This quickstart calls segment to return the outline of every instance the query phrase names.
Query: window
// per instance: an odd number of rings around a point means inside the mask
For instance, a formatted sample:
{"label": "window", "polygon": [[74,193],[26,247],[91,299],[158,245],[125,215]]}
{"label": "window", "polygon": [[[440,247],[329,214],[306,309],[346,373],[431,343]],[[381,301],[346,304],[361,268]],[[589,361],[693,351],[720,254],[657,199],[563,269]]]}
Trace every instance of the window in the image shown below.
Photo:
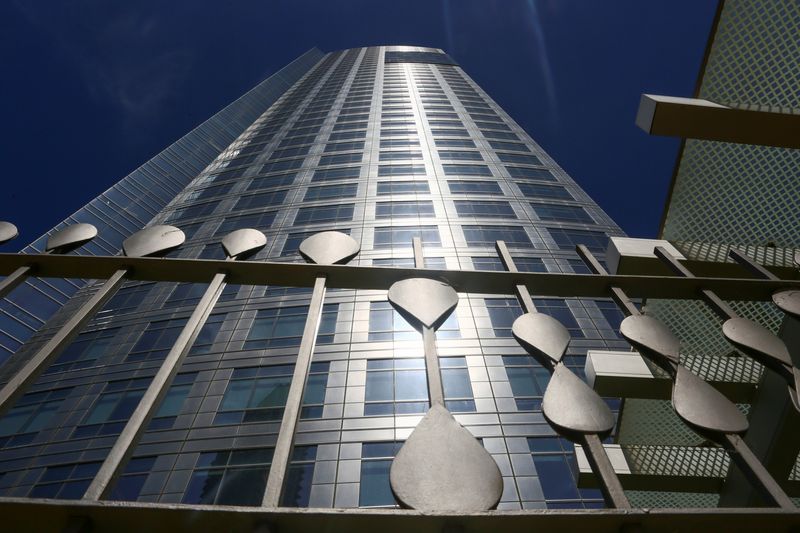
{"label": "window", "polygon": [[41,475],[39,479],[27,495],[32,498],[75,499],[81,499],[99,469],[101,462],[94,462],[71,464],[47,467]]}
{"label": "window", "polygon": [[329,141],[340,141],[352,139],[359,139],[364,138],[366,134],[365,129],[360,131],[351,131],[335,133],[331,133],[329,137]]}
{"label": "window", "polygon": [[378,202],[376,205],[376,218],[405,217],[430,217],[434,216],[434,209],[432,201],[394,201],[392,202]]}
{"label": "window", "polygon": [[322,156],[318,164],[319,166],[323,166],[343,164],[361,162],[363,156],[362,152],[354,153]]}
{"label": "window", "polygon": [[234,210],[242,210],[260,208],[279,205],[284,203],[287,194],[287,190],[281,190],[279,191],[274,191],[264,192],[242,197],[238,200],[233,209]]}
{"label": "window", "polygon": [[288,507],[308,507],[309,502],[317,451],[317,445],[309,446],[294,446],[286,474],[285,482],[281,499],[281,505]]}
{"label": "window", "polygon": [[0,447],[8,447],[29,444],[39,431],[47,427],[64,399],[69,395],[71,388],[61,388],[45,391],[28,393],[22,396],[8,413],[0,419]]}
{"label": "window", "polygon": [[325,153],[337,152],[359,150],[363,150],[364,146],[364,141],[358,142],[343,142],[331,144],[327,144],[325,147]]}
{"label": "window", "polygon": [[416,139],[385,139],[380,141],[380,148],[406,147],[407,146],[419,146],[419,141]]}
{"label": "window", "polygon": [[178,283],[175,287],[170,295],[165,302],[165,306],[169,307],[178,305],[183,306],[196,305],[201,299],[207,288],[207,284],[199,283]]}
{"label": "window", "polygon": [[104,392],[98,398],[84,419],[82,425],[77,426],[72,434],[72,438],[83,438],[106,435],[111,435],[120,433],[138,405],[140,400],[149,385],[151,378],[143,378],[108,382],[104,388]]}
{"label": "window", "polygon": [[99,317],[105,314],[120,314],[125,311],[128,311],[137,307],[141,304],[148,293],[153,286],[153,283],[136,283],[132,284],[128,283],[113,296],[104,306],[98,314]]}
{"label": "window", "polygon": [[438,154],[441,159],[458,160],[466,160],[483,161],[483,158],[479,152],[475,151],[467,151],[445,150],[439,150]]}
{"label": "window", "polygon": [[550,221],[586,223],[594,223],[594,221],[583,207],[566,205],[546,204],[532,202],[530,205],[541,220]]}
{"label": "window", "polygon": [[508,202],[496,201],[478,201],[458,200],[454,202],[457,213],[461,217],[501,218],[505,218],[516,219],[517,217],[512,207]]}
{"label": "window", "polygon": [[432,128],[431,132],[434,136],[441,137],[447,136],[460,137],[468,137],[471,135],[464,129],[452,129]]}
{"label": "window", "polygon": [[125,360],[127,362],[160,359],[166,356],[174,344],[187,322],[187,318],[173,319],[150,322],[140,336],[136,343],[132,348]]}
{"label": "window", "polygon": [[301,418],[304,419],[321,418],[323,414],[324,402],[327,384],[330,368],[330,362],[315,362],[310,365],[309,373],[305,388],[302,405]]}
{"label": "window", "polygon": [[137,500],[146,481],[149,474],[153,469],[157,456],[133,458],[128,462],[107,499],[118,501],[133,501]]}
{"label": "window", "polygon": [[148,431],[171,429],[178,415],[181,411],[185,400],[192,388],[197,373],[184,373],[176,375],[161,404],[158,410],[155,414],[148,427]]}
{"label": "window", "polygon": [[568,259],[567,261],[573,273],[580,274],[592,274],[592,272],[582,259]]}
{"label": "window", "polygon": [[[485,298],[485,302],[494,331],[495,337],[511,337],[511,326],[518,317],[523,313],[516,298]],[[577,321],[564,300],[553,298],[534,298],[533,302],[537,311],[551,316],[560,322],[569,332],[572,337],[581,339],[584,335]]]}
{"label": "window", "polygon": [[247,188],[248,191],[252,190],[269,189],[291,185],[294,181],[298,173],[288,173],[290,174],[285,174],[256,178],[253,179]]}
{"label": "window", "polygon": [[[565,439],[554,437],[530,437],[527,442],[532,455],[544,496],[548,503],[548,507],[551,507],[550,500],[577,500],[579,496],[574,475],[574,446]],[[581,507],[580,502],[575,502],[574,507]]]}
{"label": "window", "polygon": [[503,195],[502,190],[497,182],[485,181],[447,180],[448,186],[452,194],[476,194]]}
{"label": "window", "polygon": [[554,177],[549,170],[541,169],[518,167],[508,167],[507,165],[506,169],[513,178],[520,178],[547,181],[556,181],[555,175]]}
{"label": "window", "polygon": [[542,397],[550,379],[550,372],[529,355],[522,356],[503,356],[503,360],[516,405],[517,409],[521,411],[537,411],[541,410]]}
{"label": "window", "polygon": [[574,251],[577,244],[584,244],[590,251],[598,253],[604,253],[606,249],[608,241],[608,237],[605,233],[596,231],[558,228],[546,228],[560,249]]}
{"label": "window", "polygon": [[391,489],[389,476],[392,460],[402,446],[403,442],[371,442],[362,444],[359,498],[359,507],[397,506]]}
{"label": "window", "polygon": [[275,219],[277,211],[269,211],[233,217],[226,217],[214,233],[214,236],[224,236],[237,229],[250,228],[264,230],[270,228]]}
{"label": "window", "polygon": [[379,153],[379,160],[382,161],[405,160],[410,159],[421,159],[422,155],[421,152],[411,151],[391,151],[387,152],[385,151]]}
{"label": "window", "polygon": [[506,131],[511,131],[511,128],[507,125],[503,123],[499,122],[493,122],[475,121],[476,126],[482,130],[485,129],[494,129]]}
{"label": "window", "polygon": [[356,196],[358,185],[354,183],[352,184],[347,184],[323,186],[309,187],[304,197],[304,201],[308,201],[325,200],[333,198],[350,198]]}
{"label": "window", "polygon": [[418,175],[424,176],[426,174],[424,165],[380,165],[378,168],[378,176],[383,177],[387,176]]}
{"label": "window", "polygon": [[276,150],[269,156],[269,160],[285,159],[286,158],[307,155],[310,149],[310,146],[301,146],[299,147],[289,148],[281,150]]}
{"label": "window", "polygon": [[167,215],[164,221],[166,223],[170,223],[205,216],[213,212],[218,204],[219,203],[215,201],[199,204],[177,209]]}
{"label": "window", "polygon": [[285,148],[291,146],[297,146],[305,144],[313,144],[316,138],[316,135],[307,135],[303,136],[287,138],[280,142],[279,148]]}
{"label": "window", "polygon": [[559,186],[522,182],[517,184],[523,195],[530,197],[534,197],[549,198],[565,200],[574,200],[574,197],[563,187]]}
{"label": "window", "polygon": [[[621,337],[619,329],[622,321],[625,317],[625,315],[613,301],[605,300],[596,300],[595,303],[608,323],[614,331],[617,337]],[[606,329],[601,327],[597,329]]]}
{"label": "window", "polygon": [[324,169],[316,170],[312,178],[311,182],[328,181],[332,181],[346,179],[357,179],[360,174],[360,167],[344,167],[346,168],[328,169]]}
{"label": "window", "polygon": [[261,505],[270,465],[274,451],[271,447],[206,452],[200,453],[182,500],[182,503],[255,506]]}
{"label": "window", "polygon": [[445,404],[448,410],[452,412],[474,412],[476,409],[472,391],[468,369],[465,357],[444,357],[439,359],[440,368],[445,400]]}
{"label": "window", "polygon": [[534,247],[523,227],[517,226],[462,226],[468,246],[485,247],[493,247],[498,239],[505,241],[508,246],[513,247],[533,248]]}
{"label": "window", "polygon": [[383,181],[377,183],[377,195],[408,194],[414,194],[421,193],[425,194],[430,193],[429,185],[427,181]]}
{"label": "window", "polygon": [[367,361],[364,413],[365,416],[422,413],[426,412],[429,407],[427,381],[424,358],[401,358],[399,359],[379,359]]}
{"label": "window", "polygon": [[[308,313],[308,306],[292,306],[263,309],[259,309],[244,344],[245,350],[276,348],[290,346],[299,346]],[[333,342],[338,311],[338,304],[325,304],[323,308],[319,331],[317,338],[317,344],[329,343]]]}
{"label": "window", "polygon": [[262,166],[258,174],[267,174],[275,172],[279,172],[298,169],[302,166],[304,159],[300,159],[286,160],[268,163]]}
{"label": "window", "polygon": [[231,425],[281,420],[293,374],[294,365],[274,365],[269,366],[238,368],[234,370],[213,422],[214,425]]}
{"label": "window", "polygon": [[[415,264],[414,259],[410,257],[405,258],[376,258],[372,260],[372,266],[385,266],[409,268],[414,268]],[[443,257],[424,257],[424,267],[434,269],[446,270],[446,263]]]}
{"label": "window", "polygon": [[196,190],[189,193],[184,200],[187,202],[197,200],[203,200],[222,196],[229,193],[233,186],[233,182],[229,182],[221,184]]}
{"label": "window", "polygon": [[483,131],[482,129],[481,133],[487,138],[501,139],[508,140],[519,140],[519,138],[516,134],[507,132],[491,131]]}
{"label": "window", "polygon": [[198,259],[223,260],[227,257],[223,247],[220,243],[213,243],[204,245],[201,251],[196,257]]}
{"label": "window", "polygon": [[295,226],[299,225],[310,224],[327,223],[352,220],[354,211],[354,204],[330,205],[300,208],[294,222]]}
{"label": "window", "polygon": [[[541,258],[531,257],[515,257],[514,263],[518,271],[523,272],[548,272]],[[504,271],[506,270],[500,258],[495,256],[487,257],[472,257],[473,267],[477,270]]]}
{"label": "window", "polygon": [[512,337],[511,328],[514,321],[523,314],[522,310],[515,298],[486,298],[484,301],[489,314],[491,323],[496,337]]}
{"label": "window", "polygon": [[476,146],[472,140],[464,139],[435,139],[436,147],[454,147],[473,148]]}
{"label": "window", "polygon": [[[283,257],[296,254],[300,243],[307,238],[319,232],[320,231],[304,231],[306,232],[291,233],[289,234],[280,255]],[[349,235],[351,230],[348,228],[339,228],[336,230]]]}
{"label": "window", "polygon": [[48,374],[84,368],[94,365],[95,360],[109,353],[113,353],[118,347],[114,342],[114,337],[121,328],[112,328],[81,333],[61,354],[58,359],[44,372]]}
{"label": "window", "polygon": [[525,152],[530,152],[530,149],[525,145],[521,143],[517,143],[498,141],[489,141],[489,143],[493,149],[498,150],[505,150]]}
{"label": "window", "polygon": [[[371,301],[370,306],[368,341],[385,341],[416,340],[420,339],[420,333],[413,328],[392,306],[388,301]],[[452,312],[436,332],[436,339],[460,338],[459,327],[455,312]]]}
{"label": "window", "polygon": [[445,175],[455,175],[478,176],[493,176],[488,166],[480,165],[466,165],[444,164],[443,167]]}
{"label": "window", "polygon": [[418,132],[414,129],[381,129],[380,134],[381,138],[395,137],[410,136],[415,136]]}
{"label": "window", "polygon": [[393,227],[377,227],[374,231],[374,248],[402,246],[412,246],[412,241],[413,237],[420,237],[423,245],[432,246],[441,246],[441,242],[437,226],[397,226]]}
{"label": "window", "polygon": [[530,155],[526,155],[510,153],[498,153],[497,155],[501,161],[508,163],[513,163],[535,165],[542,165],[541,161],[536,156]]}

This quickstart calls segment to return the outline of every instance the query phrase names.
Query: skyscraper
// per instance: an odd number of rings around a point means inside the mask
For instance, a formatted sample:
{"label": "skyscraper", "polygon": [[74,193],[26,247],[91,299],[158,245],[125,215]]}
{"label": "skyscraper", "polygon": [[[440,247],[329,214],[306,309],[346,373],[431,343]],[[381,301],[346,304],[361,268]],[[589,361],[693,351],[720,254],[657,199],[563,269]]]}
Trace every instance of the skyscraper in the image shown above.
{"label": "skyscraper", "polygon": [[[185,165],[179,179],[171,169],[153,179],[172,183],[149,224],[170,224],[182,228],[188,241],[171,256],[222,259],[221,238],[237,228],[256,228],[266,233],[268,245],[250,260],[300,262],[296,249],[304,238],[327,229],[347,233],[362,245],[354,264],[413,267],[412,238],[421,238],[427,268],[503,270],[494,241],[505,240],[520,271],[586,272],[573,249],[583,243],[600,256],[609,237],[624,234],[560,167],[444,51],[429,48],[389,46],[352,49],[324,54],[309,52],[271,79],[208,122],[214,135],[194,137],[203,167]],[[230,285],[224,291],[152,421],[112,489],[109,499],[159,503],[260,505],[308,308],[309,289],[295,287]],[[383,291],[331,289],[327,294],[282,498],[285,507],[375,507],[396,505],[387,482],[390,461],[429,405],[420,337],[389,304]],[[206,287],[187,283],[127,282],[0,422],[0,496],[80,499]],[[462,294],[456,311],[436,333],[446,405],[494,457],[505,480],[500,509],[541,508],[590,508],[604,505],[598,490],[577,488],[573,445],[553,432],[541,413],[541,396],[550,375],[511,338],[511,322],[522,312],[514,296]],[[556,317],[572,334],[566,364],[581,375],[586,349],[628,349],[616,331],[622,315],[610,300],[534,298],[538,310]],[[5,382],[98,285],[85,286],[1,368]],[[96,253],[112,253],[122,239],[118,238]],[[143,213],[127,234],[149,222]],[[119,208],[109,213],[110,225],[125,211]]]}

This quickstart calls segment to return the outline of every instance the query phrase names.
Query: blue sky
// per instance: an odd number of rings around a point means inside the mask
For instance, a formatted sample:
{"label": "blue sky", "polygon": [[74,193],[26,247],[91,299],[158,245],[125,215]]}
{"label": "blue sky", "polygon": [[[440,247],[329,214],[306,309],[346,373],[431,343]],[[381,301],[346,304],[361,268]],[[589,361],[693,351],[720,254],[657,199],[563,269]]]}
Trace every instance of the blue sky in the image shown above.
{"label": "blue sky", "polygon": [[641,92],[691,96],[716,8],[716,0],[548,0],[380,0],[204,1],[8,0],[0,5],[0,52],[5,82],[0,86],[4,126],[0,146],[4,188],[0,218],[16,223],[22,232],[15,248],[31,241],[238,96],[314,45],[325,51],[379,44],[414,44],[444,48],[631,236],[655,236],[677,152],[678,140],[647,136],[633,125]]}

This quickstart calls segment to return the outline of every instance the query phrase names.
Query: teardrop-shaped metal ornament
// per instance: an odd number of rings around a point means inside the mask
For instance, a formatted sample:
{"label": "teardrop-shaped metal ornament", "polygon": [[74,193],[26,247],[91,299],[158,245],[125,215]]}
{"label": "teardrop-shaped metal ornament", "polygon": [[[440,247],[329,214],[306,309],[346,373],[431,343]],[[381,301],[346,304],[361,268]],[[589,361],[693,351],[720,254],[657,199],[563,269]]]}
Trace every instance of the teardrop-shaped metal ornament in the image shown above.
{"label": "teardrop-shaped metal ornament", "polygon": [[570,342],[570,333],[558,320],[544,313],[525,313],[516,319],[512,326],[512,332],[517,341],[528,351],[545,357],[554,364],[560,362]]}
{"label": "teardrop-shaped metal ornament", "polygon": [[181,230],[173,226],[165,225],[156,225],[144,229],[134,234],[123,241],[122,246],[124,254],[129,257],[143,257],[159,254],[180,246],[185,240],[185,235]]}
{"label": "teardrop-shaped metal ornament", "polygon": [[221,244],[225,252],[228,257],[240,259],[241,258],[254,253],[263,248],[267,242],[266,236],[259,230],[248,228],[232,231],[222,239]]}
{"label": "teardrop-shaped metal ornament", "polygon": [[783,341],[770,331],[758,324],[745,318],[738,317],[726,320],[723,324],[722,331],[726,339],[746,354],[768,366],[779,369],[783,366],[792,367],[792,362],[788,350]]}
{"label": "teardrop-shaped metal ornament", "polygon": [[430,328],[434,328],[446,319],[458,303],[458,296],[455,290],[448,284],[428,278],[411,278],[394,283],[388,291],[388,298],[392,305],[396,307],[416,327],[422,326]]}
{"label": "teardrop-shaped metal ornament", "polygon": [[461,426],[444,407],[435,404],[420,422],[393,460],[390,472],[390,483],[395,496],[404,506],[424,511],[461,512],[467,513],[485,511],[496,507],[502,495],[503,483],[501,472],[491,456],[467,429]]}
{"label": "teardrop-shaped metal ornament", "polygon": [[673,385],[672,398],[673,407],[681,419],[694,428],[702,432],[707,431],[726,434],[735,433],[744,433],[748,428],[748,422],[746,418],[736,406],[722,394],[706,382],[681,365],[677,365],[675,380]]}
{"label": "teardrop-shaped metal ornament", "polygon": [[776,292],[772,295],[772,300],[780,309],[796,318],[800,318],[800,290],[789,289],[787,290],[783,290]]}
{"label": "teardrop-shaped metal ornament", "polygon": [[0,244],[4,243],[13,239],[18,236],[18,228],[13,224],[9,222],[5,221],[0,221]]}
{"label": "teardrop-shaped metal ornament", "polygon": [[644,315],[633,315],[624,319],[620,326],[620,332],[634,347],[644,352],[661,356],[675,363],[679,363],[680,342],[667,326],[660,321],[650,316]]}
{"label": "teardrop-shaped metal ornament", "polygon": [[574,436],[582,434],[607,434],[612,430],[615,423],[614,417],[610,409],[597,393],[563,364],[557,364],[543,396],[542,410],[545,417],[559,432]]}
{"label": "teardrop-shaped metal ornament", "polygon": [[98,233],[97,228],[91,224],[85,223],[78,223],[66,227],[54,233],[48,237],[45,250],[49,252],[62,253],[66,253],[79,247],[95,238]]}
{"label": "teardrop-shaped metal ornament", "polygon": [[331,231],[327,231],[315,234],[303,240],[298,248],[299,253],[309,262],[328,265],[345,263],[357,255],[360,250],[360,244],[348,235],[341,232]]}

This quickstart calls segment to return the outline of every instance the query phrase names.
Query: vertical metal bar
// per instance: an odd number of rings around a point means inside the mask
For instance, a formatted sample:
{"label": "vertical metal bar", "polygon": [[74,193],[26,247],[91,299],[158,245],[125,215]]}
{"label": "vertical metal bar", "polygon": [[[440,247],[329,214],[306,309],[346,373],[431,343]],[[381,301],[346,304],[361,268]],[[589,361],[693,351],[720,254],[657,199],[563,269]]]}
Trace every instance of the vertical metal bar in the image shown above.
{"label": "vertical metal bar", "polygon": [[785,509],[796,509],[792,501],[749,448],[739,435],[733,434],[724,434],[724,444],[731,452],[731,457],[755,486],[759,489],[763,497],[771,503]]}
{"label": "vertical metal bar", "polygon": [[[444,398],[443,387],[435,340],[435,330],[422,325],[422,330],[424,353],[429,394],[429,398],[431,405],[440,405],[444,406]],[[419,237],[412,237],[412,243],[414,258],[415,268],[424,268],[424,255],[421,238]]]}
{"label": "vertical metal bar", "polygon": [[[633,316],[641,314],[639,310],[627,296],[623,290],[618,287],[612,286],[609,289],[612,298],[619,307],[629,316]],[[590,269],[596,274],[604,276],[609,276],[608,272],[585,245],[579,244],[576,248],[577,253]]]}
{"label": "vertical metal bar", "polygon": [[424,268],[424,255],[421,238],[419,237],[412,237],[412,243],[414,258],[415,268]]}
{"label": "vertical metal bar", "polygon": [[624,493],[622,486],[616,474],[610,461],[600,438],[595,434],[586,434],[584,437],[584,442],[586,446],[587,456],[593,471],[597,475],[600,480],[601,489],[607,502],[611,502],[615,508],[622,509],[630,509],[631,505]]}
{"label": "vertical metal bar", "polygon": [[167,392],[185,357],[209,316],[225,286],[226,273],[218,273],[212,280],[203,296],[176,340],[154,378],[129,419],[84,495],[82,499],[95,501],[107,496],[116,477],[120,474],[119,470],[128,460],[157,407]]}
{"label": "vertical metal bar", "polygon": [[729,249],[729,255],[732,259],[745,268],[750,272],[760,278],[775,281],[780,279],[765,268],[765,267],[757,263],[751,258],[736,248]]}
{"label": "vertical metal bar", "polygon": [[28,277],[32,269],[30,266],[24,266],[17,269],[0,281],[0,298],[3,298],[7,295]]}
{"label": "vertical metal bar", "polygon": [[306,322],[284,411],[262,503],[262,507],[275,507],[279,506],[284,481],[289,461],[290,451],[300,414],[304,390],[320,324],[325,293],[326,277],[320,276],[316,278],[309,307],[308,317]]}
{"label": "vertical metal bar", "polygon": [[[516,284],[515,289],[518,298],[524,311],[527,313],[537,313],[535,305],[528,289],[524,284]],[[496,243],[496,249],[505,268],[510,272],[518,272],[512,257],[504,241],[498,240]]]}
{"label": "vertical metal bar", "polygon": [[[620,482],[614,471],[604,447],[597,434],[583,434],[583,440],[586,445],[586,454],[593,471],[598,478],[607,503],[616,508],[629,509],[631,505],[625,495]],[[498,240],[495,245],[500,257],[507,270],[511,272],[517,272],[517,269],[504,241]],[[516,289],[521,303],[526,312],[537,313],[528,290],[524,285],[517,285]],[[605,271],[600,265],[600,270]]]}
{"label": "vertical metal bar", "polygon": [[[719,298],[716,294],[709,290],[700,290],[700,294],[718,316],[724,320],[732,318],[737,318],[738,316],[729,305]],[[692,278],[696,277],[664,248],[660,246],[654,247],[654,254],[660,259],[677,274],[683,277]]]}
{"label": "vertical metal bar", "polygon": [[440,405],[444,406],[444,395],[440,369],[435,341],[435,333],[434,329],[423,326],[422,330],[427,377],[428,381],[429,395],[431,405]]}
{"label": "vertical metal bar", "polygon": [[18,398],[70,341],[78,334],[80,330],[108,300],[115,292],[125,279],[128,269],[122,269],[115,272],[106,282],[53,336],[0,390],[0,416],[4,415]]}

